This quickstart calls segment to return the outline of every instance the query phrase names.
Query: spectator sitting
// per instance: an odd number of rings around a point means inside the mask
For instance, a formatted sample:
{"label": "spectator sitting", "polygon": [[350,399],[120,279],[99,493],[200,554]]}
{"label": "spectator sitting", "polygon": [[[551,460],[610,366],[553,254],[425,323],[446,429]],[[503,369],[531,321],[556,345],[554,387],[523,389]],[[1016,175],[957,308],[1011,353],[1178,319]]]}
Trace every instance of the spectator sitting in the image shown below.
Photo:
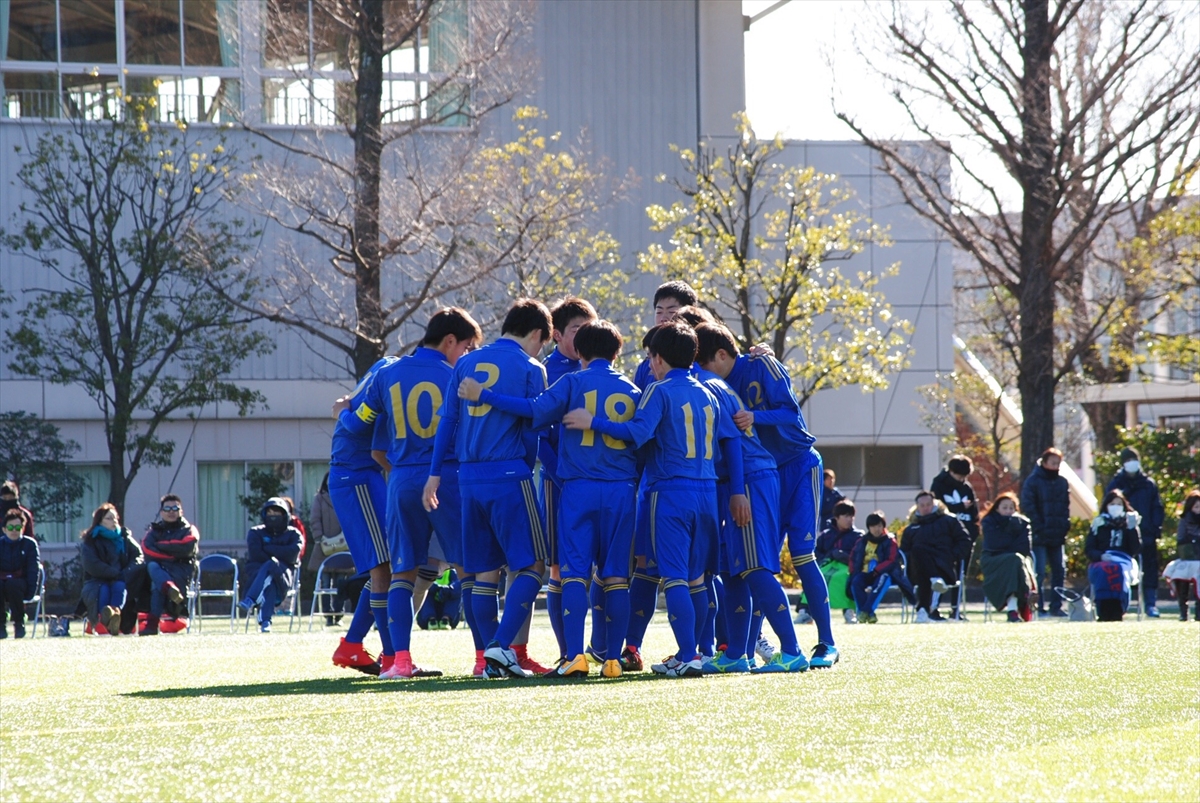
{"label": "spectator sitting", "polygon": [[916,506],[910,517],[910,524],[903,530],[901,547],[908,554],[908,573],[918,595],[916,623],[925,623],[944,620],[933,601],[933,593],[944,591],[951,583],[956,582],[959,563],[970,557],[972,542],[962,522],[939,507],[931,493],[923,490],[916,497]]}
{"label": "spectator sitting", "polygon": [[247,534],[248,558],[245,574],[252,579],[239,606],[248,612],[257,605],[259,609],[259,622],[262,633],[270,632],[275,606],[285,598],[291,586],[294,574],[299,569],[304,537],[291,523],[291,512],[284,497],[273,497],[266,502],[262,510],[262,523],[250,529]]}
{"label": "spectator sitting", "polygon": [[1018,513],[1018,501],[1013,493],[1003,493],[996,498],[982,519],[983,543],[981,566],[983,573],[983,589],[988,601],[998,610],[1006,609],[1008,622],[1030,621],[1033,617],[1029,602],[1030,595],[1036,584],[1031,557],[1032,541],[1029,520]]}
{"label": "spectator sitting", "polygon": [[118,512],[112,504],[104,503],[93,512],[92,526],[81,534],[80,554],[84,578],[82,600],[86,608],[86,616],[93,632],[102,635],[117,635],[127,598],[127,577],[143,560],[142,551],[129,530],[121,526]]}
{"label": "spectator sitting", "polygon": [[886,521],[881,511],[875,511],[866,518],[867,534],[854,545],[849,564],[850,574],[849,586],[855,601],[859,621],[873,624],[877,622],[875,611],[881,597],[880,590],[885,577],[900,588],[901,592],[911,605],[916,605],[917,600],[913,586],[901,568],[899,547],[886,528]]}
{"label": "spectator sitting", "polygon": [[852,550],[864,533],[854,527],[856,508],[852,502],[844,499],[836,503],[832,512],[834,525],[820,534],[815,545],[814,555],[827,582],[830,609],[843,609],[846,624],[857,623],[854,601],[850,595],[848,583],[850,574],[849,562]]}
{"label": "spectator sitting", "polygon": [[1140,586],[1139,593],[1143,594],[1146,615],[1157,619],[1160,615],[1156,605],[1158,569],[1158,549],[1157,544],[1165,517],[1165,512],[1159,490],[1154,480],[1143,472],[1138,452],[1132,448],[1125,448],[1120,455],[1122,467],[1108,484],[1106,491],[1119,490],[1140,519],[1139,528],[1141,543],[1142,572],[1152,580]]}
{"label": "spectator sitting", "polygon": [[6,515],[10,509],[18,509],[25,514],[25,529],[22,535],[32,538],[36,538],[34,532],[34,521],[33,514],[26,508],[20,505],[18,484],[12,481],[5,481],[0,487],[0,516]]}
{"label": "spectator sitting", "polygon": [[1121,621],[1129,605],[1131,587],[1136,583],[1137,568],[1132,558],[1141,552],[1141,539],[1138,527],[1140,517],[1119,490],[1111,490],[1104,497],[1101,514],[1093,521],[1085,543],[1085,554],[1089,561],[1088,576],[1092,586],[1099,621]]}
{"label": "spectator sitting", "polygon": [[1189,492],[1183,504],[1177,531],[1177,558],[1169,563],[1164,571],[1164,577],[1170,580],[1179,603],[1179,621],[1188,621],[1188,604],[1190,593],[1194,588],[1197,592],[1196,619],[1200,621],[1200,488]]}
{"label": "spectator sitting", "polygon": [[846,498],[836,486],[836,473],[830,469],[823,469],[823,487],[820,511],[820,530],[825,531],[833,526],[833,510],[835,505]]}
{"label": "spectator sitting", "polygon": [[186,620],[181,618],[181,612],[186,611],[184,590],[188,587],[196,567],[198,552],[199,530],[184,517],[181,499],[176,494],[166,494],[160,501],[160,517],[147,528],[142,544],[149,584],[150,604],[145,626],[139,635],[158,635],[160,623],[169,604],[174,616],[171,631],[182,629],[180,622],[186,627]]}
{"label": "spectator sitting", "polygon": [[20,506],[12,505],[3,515],[4,537],[0,539],[0,618],[0,639],[7,638],[7,614],[11,611],[14,637],[19,639],[25,637],[25,601],[36,594],[40,553],[36,539],[24,534],[28,525],[27,513]]}

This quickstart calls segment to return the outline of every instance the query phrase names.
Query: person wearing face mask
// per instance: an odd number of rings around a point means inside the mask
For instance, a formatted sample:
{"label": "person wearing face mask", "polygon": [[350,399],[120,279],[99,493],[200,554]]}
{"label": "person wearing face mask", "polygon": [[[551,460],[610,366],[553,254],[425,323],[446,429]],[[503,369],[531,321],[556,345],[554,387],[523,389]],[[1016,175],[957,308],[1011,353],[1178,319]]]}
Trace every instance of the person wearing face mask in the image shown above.
{"label": "person wearing face mask", "polygon": [[[1055,589],[1064,585],[1065,575],[1065,540],[1070,528],[1070,503],[1068,481],[1059,474],[1063,454],[1060,450],[1051,447],[1044,451],[1037,465],[1025,480],[1020,493],[1020,508],[1028,518],[1031,526],[1036,583],[1035,590],[1039,600],[1039,617],[1067,617],[1062,608],[1064,602]],[[1043,595],[1041,585],[1048,571],[1050,578],[1049,589]],[[1049,612],[1045,607],[1049,599]]]}
{"label": "person wearing face mask", "polygon": [[1158,542],[1165,517],[1165,511],[1158,488],[1154,480],[1143,472],[1138,452],[1132,448],[1124,448],[1120,455],[1122,467],[1108,484],[1106,491],[1119,490],[1137,512],[1141,520],[1140,529],[1142,540],[1142,570],[1145,576],[1152,579],[1141,587],[1147,616],[1157,619],[1160,615],[1156,605],[1158,569]]}
{"label": "person wearing face mask", "polygon": [[917,599],[914,587],[900,566],[900,553],[894,537],[886,530],[886,520],[882,511],[875,511],[866,517],[867,532],[854,546],[850,554],[850,576],[849,587],[855,601],[858,621],[869,624],[877,623],[876,609],[882,596],[881,590],[886,590],[884,583],[897,585],[910,605],[916,606]]}
{"label": "person wearing face mask", "polygon": [[[1177,558],[1169,563],[1164,571],[1164,577],[1171,581],[1179,604],[1179,621],[1188,621],[1188,602],[1193,589],[1200,591],[1200,489],[1194,489],[1188,493],[1183,503],[1177,531]],[[1200,621],[1200,593],[1197,593],[1195,618]]]}
{"label": "person wearing face mask", "polygon": [[142,549],[134,539],[129,529],[122,527],[117,509],[110,503],[103,503],[94,512],[91,526],[81,534],[80,555],[84,579],[81,597],[87,611],[87,618],[92,631],[100,635],[118,635],[123,610],[127,600],[127,588],[126,579],[143,561]]}
{"label": "person wearing face mask", "polygon": [[983,548],[981,563],[983,575],[983,589],[988,601],[997,610],[1007,610],[1007,621],[1015,623],[1033,619],[1029,599],[1036,584],[1031,557],[1032,541],[1029,519],[1018,513],[1019,507],[1017,497],[1012,493],[1003,493],[996,498],[982,518]]}
{"label": "person wearing face mask", "polygon": [[12,612],[14,638],[23,638],[25,634],[25,601],[37,591],[38,564],[40,559],[39,547],[35,539],[23,534],[27,523],[26,514],[18,507],[10,507],[3,515],[4,534],[0,541],[0,638],[7,638],[7,613]]}
{"label": "person wearing face mask", "polygon": [[276,605],[286,597],[295,572],[299,569],[303,538],[299,530],[290,524],[291,512],[287,502],[282,497],[273,497],[264,504],[261,515],[262,523],[250,529],[247,534],[248,557],[245,576],[252,579],[239,606],[248,613],[257,606],[259,610],[260,631],[264,633],[270,632],[272,618]]}
{"label": "person wearing face mask", "polygon": [[1134,583],[1137,569],[1133,558],[1141,553],[1142,541],[1139,529],[1140,516],[1119,490],[1112,490],[1105,495],[1099,516],[1093,520],[1084,548],[1089,563],[1088,576],[1092,586],[1099,621],[1121,621],[1129,605],[1131,587]]}

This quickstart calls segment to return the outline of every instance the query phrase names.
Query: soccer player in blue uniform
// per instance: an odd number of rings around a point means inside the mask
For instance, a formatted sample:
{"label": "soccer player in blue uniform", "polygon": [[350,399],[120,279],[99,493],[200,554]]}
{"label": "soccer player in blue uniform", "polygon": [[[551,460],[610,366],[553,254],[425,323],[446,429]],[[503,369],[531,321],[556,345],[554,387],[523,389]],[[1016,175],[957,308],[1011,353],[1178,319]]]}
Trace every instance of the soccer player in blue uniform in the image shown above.
{"label": "soccer player in blue uniform", "polygon": [[[802,672],[809,666],[801,653],[790,618],[787,597],[776,576],[780,569],[779,557],[782,540],[779,513],[779,476],[774,459],[761,442],[755,429],[751,427],[742,432],[745,482],[751,509],[751,522],[742,528],[726,517],[722,529],[723,560],[729,633],[726,652],[705,666],[708,672],[744,672],[749,670],[748,658],[759,635],[752,628],[753,612],[761,611],[780,639],[781,648],[758,672]],[[721,377],[729,373],[739,353],[735,338],[726,327],[715,322],[697,326],[699,378],[731,416],[745,409],[735,392]],[[730,486],[721,483],[718,488],[727,496]]]}
{"label": "soccer player in blue uniform", "polygon": [[[562,484],[557,472],[559,431],[557,418],[539,440],[538,456],[542,466],[541,491],[550,547],[549,576],[547,587],[547,613],[559,646],[560,660],[567,656],[567,647],[563,632],[563,611],[562,582],[558,558],[559,504]],[[576,333],[582,325],[597,318],[594,307],[585,300],[575,297],[567,297],[550,309],[556,348],[544,361],[548,384],[552,386],[564,375],[580,370],[582,364],[574,342]]]}
{"label": "soccer player in blue uniform", "polygon": [[[708,612],[707,574],[715,569],[718,540],[715,453],[718,440],[728,463],[732,486],[744,487],[740,435],[728,417],[720,418],[718,402],[689,372],[697,352],[696,333],[684,321],[671,321],[658,328],[650,345],[652,371],[658,380],[646,388],[634,418],[624,423],[612,420],[607,411],[571,410],[562,420],[569,429],[589,431],[641,445],[653,439],[655,445],[646,469],[651,544],[655,562],[664,582],[669,618],[679,651],[651,669],[668,677],[690,677],[704,674],[698,649],[699,627]],[[740,526],[749,522],[749,504],[744,494],[731,495],[731,513]]]}
{"label": "soccer player in blue uniform", "polygon": [[[428,475],[444,392],[459,358],[482,342],[482,331],[468,313],[460,308],[442,308],[429,321],[421,344],[414,352],[379,369],[368,391],[366,403],[378,413],[374,429],[386,446],[388,464],[386,526],[392,562],[387,604],[391,639],[396,657],[391,670],[380,674],[385,679],[440,675],[440,671],[415,666],[410,653],[414,592],[418,571],[428,563],[431,534],[436,532],[444,558],[454,566],[466,588],[473,588],[474,578],[463,571],[461,514],[456,462],[448,459],[443,465],[439,495],[444,504],[430,513],[423,508],[422,493]],[[482,660],[482,649],[470,610],[466,619],[476,640],[477,662]]]}
{"label": "soccer player in blue uniform", "polygon": [[[528,420],[479,402],[469,402],[458,398],[458,384],[466,377],[476,377],[484,386],[504,395],[531,398],[546,390],[545,369],[534,358],[551,338],[550,312],[537,300],[521,299],[507,312],[499,340],[460,358],[446,387],[424,498],[426,510],[436,509],[444,461],[452,446],[458,461],[462,512],[464,570],[477,576],[470,600],[485,651],[484,657],[494,674],[529,677],[512,646],[542,586],[548,546],[532,476],[538,436]],[[509,583],[503,619],[497,622],[499,572],[507,564]]]}
{"label": "soccer player in blue uniform", "polygon": [[[659,286],[653,297],[654,327],[672,320],[678,311],[683,308],[696,305],[698,297],[696,291],[689,285],[681,281],[670,281]],[[635,372],[634,383],[640,389],[644,390],[651,382],[655,381],[650,365],[650,360],[648,356],[639,365]]]}
{"label": "soccer player in blue uniform", "polygon": [[[565,430],[560,433],[557,467],[566,503],[560,511],[560,551],[566,656],[547,677],[587,677],[590,668],[584,652],[584,621],[589,602],[587,584],[594,563],[602,597],[598,612],[593,605],[593,617],[605,631],[605,641],[618,653],[625,634],[629,609],[629,575],[638,470],[636,451],[626,442],[589,431]],[[608,321],[589,321],[575,334],[575,344],[582,361],[583,370],[565,375],[535,399],[502,396],[467,378],[459,385],[459,397],[491,404],[499,409],[534,419],[533,426],[540,428],[559,421],[570,409],[604,410],[611,420],[622,422],[632,418],[641,394],[634,384],[611,367],[623,345],[619,331]],[[602,663],[601,675],[619,678],[623,669],[615,657]]]}
{"label": "soccer player in blue uniform", "polygon": [[[331,501],[358,571],[370,573],[370,592],[362,594],[350,627],[333,656],[334,664],[374,674],[390,669],[395,658],[387,622],[387,589],[390,576],[390,556],[384,524],[387,498],[387,486],[380,467],[371,453],[373,429],[379,411],[369,405],[366,400],[377,373],[395,359],[386,357],[373,365],[352,393],[334,403],[334,414],[337,420],[333,433],[328,488]],[[382,659],[378,666],[361,643],[369,631],[372,617],[379,631],[382,644]]]}
{"label": "soccer player in blue uniform", "polygon": [[781,519],[793,565],[809,599],[809,611],[817,627],[819,641],[808,660],[812,668],[832,667],[839,659],[831,627],[827,585],[814,557],[822,487],[822,459],[814,446],[816,439],[809,433],[786,370],[774,357],[739,355],[729,368],[724,380],[739,394],[748,409],[737,414],[735,419],[739,427],[754,427],[764,445],[777,461],[780,478]]}

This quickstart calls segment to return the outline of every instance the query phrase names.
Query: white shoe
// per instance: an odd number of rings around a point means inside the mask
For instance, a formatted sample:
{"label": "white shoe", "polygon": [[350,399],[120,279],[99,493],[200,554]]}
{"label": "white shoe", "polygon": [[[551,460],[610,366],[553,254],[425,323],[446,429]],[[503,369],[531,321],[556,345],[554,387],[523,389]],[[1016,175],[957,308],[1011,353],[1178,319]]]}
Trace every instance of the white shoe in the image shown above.
{"label": "white shoe", "polygon": [[807,610],[801,610],[796,615],[793,621],[796,624],[808,624],[813,622],[813,619]]}
{"label": "white shoe", "polygon": [[946,583],[944,579],[940,577],[934,577],[930,579],[930,584],[932,592],[938,594],[944,594],[951,588]]}
{"label": "white shoe", "polygon": [[754,651],[757,656],[761,657],[764,663],[769,663],[776,653],[775,647],[764,637],[760,635],[756,643]]}
{"label": "white shoe", "polygon": [[855,611],[851,609],[843,609],[845,624],[856,624],[859,622]]}
{"label": "white shoe", "polygon": [[512,648],[503,648],[494,640],[484,651],[484,657],[488,665],[499,671],[503,675],[519,678],[526,678],[530,677],[529,673],[520,666],[518,657]]}
{"label": "white shoe", "polygon": [[922,624],[930,623],[934,620],[931,620],[927,611],[922,608],[917,611],[915,619],[915,623]]}
{"label": "white shoe", "polygon": [[674,656],[670,656],[661,663],[651,665],[652,673],[674,678],[687,677],[700,677],[704,675],[702,662],[699,657],[685,663]]}

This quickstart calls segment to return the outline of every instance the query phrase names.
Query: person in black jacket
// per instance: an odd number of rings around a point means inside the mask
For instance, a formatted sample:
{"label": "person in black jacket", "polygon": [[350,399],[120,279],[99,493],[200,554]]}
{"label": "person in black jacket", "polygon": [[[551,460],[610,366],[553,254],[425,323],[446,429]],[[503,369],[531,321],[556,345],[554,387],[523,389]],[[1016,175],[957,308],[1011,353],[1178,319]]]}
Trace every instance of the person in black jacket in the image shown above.
{"label": "person in black jacket", "polygon": [[867,534],[854,545],[850,558],[850,589],[856,603],[858,621],[873,624],[877,622],[875,609],[881,597],[880,590],[885,579],[898,586],[907,601],[915,606],[917,602],[914,588],[901,568],[899,547],[886,528],[886,519],[881,511],[875,511],[866,517]]}
{"label": "person in black jacket", "polygon": [[248,560],[246,566],[246,576],[252,579],[239,606],[248,612],[258,606],[261,632],[270,632],[275,606],[286,597],[295,573],[299,568],[303,545],[303,536],[297,528],[290,525],[291,510],[284,498],[274,497],[266,501],[261,514],[262,524],[253,527],[247,532]]}
{"label": "person in black jacket", "polygon": [[847,497],[836,487],[836,473],[831,469],[823,469],[823,485],[819,515],[820,519],[819,530],[823,531],[833,526],[833,507]]}
{"label": "person in black jacket", "polygon": [[[1192,591],[1200,582],[1200,489],[1193,489],[1188,494],[1183,503],[1176,536],[1177,544],[1176,560],[1170,562],[1164,572],[1164,577],[1171,580],[1179,605],[1179,617],[1181,621],[1188,621],[1188,604]],[[1196,617],[1200,621],[1200,594],[1197,594]]]}
{"label": "person in black jacket", "polygon": [[852,502],[844,499],[833,506],[833,526],[820,534],[817,539],[814,551],[814,555],[826,580],[829,596],[830,609],[843,609],[846,624],[856,624],[858,620],[855,611],[856,606],[849,589],[850,555],[857,541],[864,536],[863,532],[854,527],[856,508]]}
{"label": "person in black jacket", "polygon": [[1016,496],[1011,493],[1003,493],[996,498],[982,519],[983,549],[981,564],[983,575],[983,588],[988,601],[998,610],[1006,609],[1008,622],[1030,621],[1032,617],[1029,598],[1036,583],[1031,558],[1032,544],[1029,520],[1018,513],[1019,506]]}
{"label": "person in black jacket", "polygon": [[1106,491],[1119,490],[1139,515],[1140,521],[1142,572],[1153,581],[1142,585],[1147,616],[1157,619],[1160,615],[1157,607],[1158,549],[1157,544],[1165,517],[1165,511],[1156,482],[1142,471],[1139,453],[1134,448],[1125,448],[1119,456],[1123,467],[1108,484]]}
{"label": "person in black jacket", "polygon": [[[974,469],[971,461],[966,455],[958,454],[949,459],[946,468],[935,477],[930,487],[934,497],[944,505],[948,511],[962,522],[974,546],[980,535],[978,502],[973,488],[967,479]],[[955,586],[949,594],[954,610],[954,615],[957,619],[959,612],[959,589]]]}
{"label": "person in black jacket", "polygon": [[[1025,480],[1021,490],[1020,508],[1030,520],[1034,553],[1034,560],[1039,600],[1039,616],[1065,617],[1062,598],[1054,589],[1063,586],[1065,577],[1065,540],[1070,528],[1070,502],[1068,481],[1059,474],[1063,452],[1052,447],[1044,451],[1037,465]],[[1043,594],[1040,588],[1048,569],[1050,576],[1050,590]],[[1050,604],[1049,612],[1045,609],[1047,597]]]}
{"label": "person in black jacket", "polygon": [[181,498],[169,493],[160,499],[160,519],[151,524],[144,535],[142,545],[149,582],[150,603],[146,626],[140,631],[140,635],[158,635],[161,618],[169,600],[175,612],[185,610],[185,592],[191,582],[197,562],[199,530],[184,517]]}
{"label": "person in black jacket", "polygon": [[3,515],[4,538],[0,538],[0,627],[0,638],[7,638],[7,613],[12,612],[14,638],[22,638],[26,635],[25,624],[25,601],[36,594],[40,553],[36,540],[23,534],[28,522],[24,512],[20,507],[12,506]]}
{"label": "person in black jacket", "polygon": [[970,557],[972,542],[962,522],[938,507],[932,494],[924,489],[916,497],[916,506],[909,524],[903,531],[901,547],[908,554],[908,574],[917,590],[918,596],[916,622],[921,623],[944,620],[939,611],[931,606],[933,590],[942,583],[948,585],[956,580],[960,562]]}
{"label": "person in black jacket", "polygon": [[121,526],[118,512],[111,503],[104,503],[94,511],[92,525],[81,534],[80,554],[84,579],[81,597],[86,608],[88,621],[96,633],[117,636],[127,598],[127,579],[143,562],[142,551],[129,530]]}
{"label": "person in black jacket", "polygon": [[1094,519],[1084,545],[1085,553],[1089,563],[1088,576],[1092,586],[1099,621],[1121,621],[1129,603],[1131,590],[1137,570],[1133,558],[1141,553],[1142,544],[1139,528],[1140,516],[1119,490],[1112,490],[1105,495],[1100,515]]}

